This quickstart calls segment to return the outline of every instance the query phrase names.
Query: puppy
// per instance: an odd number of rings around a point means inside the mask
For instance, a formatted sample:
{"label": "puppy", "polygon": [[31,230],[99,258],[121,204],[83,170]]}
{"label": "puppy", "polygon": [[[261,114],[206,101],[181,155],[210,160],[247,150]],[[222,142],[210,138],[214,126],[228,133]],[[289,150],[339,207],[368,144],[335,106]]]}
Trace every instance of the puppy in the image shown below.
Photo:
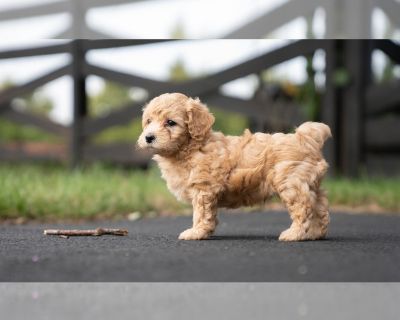
{"label": "puppy", "polygon": [[217,227],[217,207],[234,208],[261,203],[276,193],[286,206],[292,220],[291,226],[280,234],[279,240],[288,241],[314,240],[323,238],[326,234],[329,218],[327,197],[320,185],[329,165],[322,156],[321,149],[326,139],[331,136],[330,128],[325,124],[314,122],[307,122],[298,127],[293,134],[276,133],[272,134],[257,133],[252,134],[247,129],[242,136],[226,136],[219,132],[212,131],[214,118],[205,105],[197,99],[193,99],[179,93],[165,93],[151,100],[144,109],[142,121],[143,131],[138,140],[138,147],[152,151],[169,189],[179,200],[191,203],[193,207],[193,226],[180,234],[178,239],[189,240],[207,239]]}

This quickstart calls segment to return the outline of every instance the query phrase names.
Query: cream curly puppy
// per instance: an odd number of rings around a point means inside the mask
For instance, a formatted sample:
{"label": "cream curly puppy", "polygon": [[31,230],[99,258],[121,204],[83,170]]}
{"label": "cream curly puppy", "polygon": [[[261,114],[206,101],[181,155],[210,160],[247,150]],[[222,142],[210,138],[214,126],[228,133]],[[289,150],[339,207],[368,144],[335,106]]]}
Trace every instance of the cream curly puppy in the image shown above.
{"label": "cream curly puppy", "polygon": [[327,170],[328,166],[321,153],[321,149],[326,139],[331,136],[330,128],[323,123],[307,122],[298,127],[293,134],[276,133],[272,134],[257,133],[252,134],[247,129],[242,136],[226,136],[219,132],[212,131],[214,118],[205,105],[199,101],[178,93],[165,93],[151,100],[144,109],[142,121],[143,131],[138,140],[139,147],[150,150],[155,154],[153,158],[158,164],[169,189],[179,200],[193,204],[193,226],[180,234],[178,239],[191,240],[207,239],[217,227],[217,207],[234,208],[262,203],[273,194],[278,194],[288,209],[292,222],[291,226],[280,234],[279,240],[288,241],[315,240],[323,238],[326,234],[329,221],[328,204],[327,198],[320,185],[321,181]]}

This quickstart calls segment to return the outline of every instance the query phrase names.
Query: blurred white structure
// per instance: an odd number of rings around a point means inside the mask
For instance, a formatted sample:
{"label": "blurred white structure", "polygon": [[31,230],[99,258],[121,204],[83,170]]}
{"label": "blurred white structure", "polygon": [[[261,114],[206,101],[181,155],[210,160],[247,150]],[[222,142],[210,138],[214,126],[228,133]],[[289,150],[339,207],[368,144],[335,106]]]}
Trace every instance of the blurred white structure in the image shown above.
{"label": "blurred white structure", "polygon": [[[315,18],[315,11],[322,12],[323,18],[319,28],[324,30],[323,38],[373,38],[373,11],[378,8],[390,19],[390,29],[400,28],[400,3],[396,0],[291,0],[284,2],[276,0],[279,6],[260,13],[259,15],[221,36],[227,38],[262,38],[270,36],[274,31],[301,17],[305,18],[309,21]],[[67,29],[50,36],[54,38],[79,38],[102,39],[116,37],[104,31],[98,30],[88,24],[87,13],[92,9],[111,7],[139,2],[144,3],[151,3],[155,6],[160,3],[169,2],[175,5],[184,4],[175,1],[161,0],[54,0],[45,2],[0,10],[0,28],[2,22],[44,16],[48,16],[61,13],[68,13],[70,18]],[[221,10],[220,15],[222,20],[233,8],[226,8],[218,9],[214,7],[209,10]],[[138,38],[144,38],[149,37],[147,32],[139,30]],[[266,0],[254,1],[251,5],[269,3],[274,1]],[[153,23],[163,24],[163,22],[156,19]],[[201,4],[201,0],[191,2]],[[289,33],[285,38],[292,38]],[[111,21],[103,21],[105,25]],[[216,35],[210,35],[213,39]],[[117,36],[118,39],[124,36]]]}
{"label": "blurred white structure", "polygon": [[373,37],[372,28],[373,10],[377,8],[381,9],[389,18],[393,28],[400,28],[400,3],[394,0],[291,0],[271,11],[266,13],[227,35],[228,38],[257,38],[264,37],[278,28],[299,17],[303,17],[312,20],[317,9],[324,9],[324,20],[325,33],[324,38],[351,38],[358,39],[362,38],[369,39]]}

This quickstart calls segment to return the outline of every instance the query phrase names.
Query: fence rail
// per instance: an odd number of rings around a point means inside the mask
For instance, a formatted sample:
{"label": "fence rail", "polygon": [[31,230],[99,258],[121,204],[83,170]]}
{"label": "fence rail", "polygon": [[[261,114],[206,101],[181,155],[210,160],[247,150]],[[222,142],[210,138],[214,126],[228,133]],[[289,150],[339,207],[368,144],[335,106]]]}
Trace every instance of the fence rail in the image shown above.
{"label": "fence rail", "polygon": [[[259,75],[262,71],[300,56],[311,57],[318,49],[325,52],[325,66],[326,84],[320,112],[322,121],[326,122],[332,129],[334,138],[328,142],[325,150],[333,172],[354,176],[364,167],[368,168],[369,164],[379,171],[379,158],[383,158],[385,154],[400,160],[400,140],[395,130],[399,127],[400,81],[378,84],[373,83],[371,75],[371,57],[374,50],[381,50],[395,63],[399,63],[400,46],[388,40],[303,40],[297,41],[202,78],[181,82],[160,81],[109,69],[89,63],[86,59],[86,53],[91,50],[127,46],[139,46],[152,44],[165,45],[169,42],[133,40],[74,40],[64,44],[0,52],[0,59],[19,58],[30,56],[64,53],[71,55],[70,63],[49,72],[21,85],[0,92],[0,116],[21,124],[30,124],[67,140],[68,147],[60,147],[55,150],[40,150],[33,153],[19,145],[0,145],[0,160],[52,159],[68,160],[73,167],[84,161],[101,160],[128,163],[141,166],[146,165],[149,160],[147,156],[134,150],[133,145],[117,144],[102,146],[94,145],[91,141],[96,134],[113,126],[127,124],[135,117],[140,117],[142,102],[130,102],[107,115],[94,118],[88,118],[86,86],[86,77],[94,75],[132,87],[139,87],[147,90],[149,99],[163,92],[182,92],[191,96],[198,96],[204,101],[223,110],[238,112],[253,120],[257,128],[262,128],[264,123],[271,121],[282,121],[287,128],[301,123],[305,119],[295,112],[294,117],[284,117],[277,110],[287,108],[293,110],[298,109],[294,101],[277,106],[255,96],[247,100],[229,96],[221,92],[220,87],[231,81],[253,74]],[[73,81],[73,124],[67,127],[56,123],[44,117],[12,108],[12,100],[64,75],[69,75]],[[344,69],[348,74],[349,81],[345,86],[337,84],[335,79],[337,72]],[[384,165],[382,169],[400,171],[396,161],[392,161],[390,165]]]}
{"label": "fence rail", "polygon": [[[325,11],[325,38],[342,38],[365,39],[372,38],[372,24],[373,11],[376,7],[383,11],[394,28],[400,28],[400,3],[395,0],[353,0],[349,1],[339,0],[290,0],[269,11],[263,13],[242,25],[222,36],[226,38],[262,38],[300,17],[312,20],[314,13],[321,8]],[[0,23],[35,17],[48,16],[56,14],[68,14],[71,21],[66,29],[57,34],[50,35],[49,37],[61,39],[112,39],[112,35],[93,28],[87,23],[87,14],[91,9],[144,2],[145,0],[59,0],[54,2],[41,3],[14,8],[0,10]],[[155,1],[146,0],[147,2],[157,2]]]}

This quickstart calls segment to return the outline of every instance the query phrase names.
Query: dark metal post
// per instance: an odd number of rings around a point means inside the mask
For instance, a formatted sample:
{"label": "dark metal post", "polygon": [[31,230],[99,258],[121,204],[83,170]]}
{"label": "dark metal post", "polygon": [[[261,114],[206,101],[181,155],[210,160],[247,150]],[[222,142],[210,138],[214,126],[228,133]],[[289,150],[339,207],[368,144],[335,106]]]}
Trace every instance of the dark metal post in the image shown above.
{"label": "dark metal post", "polygon": [[371,40],[347,40],[345,43],[345,66],[350,78],[350,82],[346,88],[343,96],[342,129],[343,134],[341,144],[341,149],[343,173],[348,176],[356,177],[360,172],[361,167],[364,162],[365,136],[364,132],[365,108],[365,96],[366,88],[371,79]]}
{"label": "dark metal post", "polygon": [[340,140],[339,119],[338,119],[340,100],[339,89],[336,83],[335,78],[336,72],[338,71],[340,64],[340,53],[343,42],[340,40],[326,40],[326,47],[325,51],[326,55],[325,73],[326,77],[326,89],[323,104],[321,111],[321,121],[328,125],[331,129],[333,138],[328,140],[324,148],[324,153],[330,166],[329,174],[334,175],[338,173],[339,158],[338,145]]}
{"label": "dark metal post", "polygon": [[85,117],[87,114],[87,101],[85,83],[85,76],[82,71],[85,60],[85,53],[81,42],[85,40],[73,40],[71,43],[72,67],[71,76],[72,74],[73,88],[73,120],[71,133],[70,156],[70,167],[75,168],[82,162],[84,142],[83,127]]}

